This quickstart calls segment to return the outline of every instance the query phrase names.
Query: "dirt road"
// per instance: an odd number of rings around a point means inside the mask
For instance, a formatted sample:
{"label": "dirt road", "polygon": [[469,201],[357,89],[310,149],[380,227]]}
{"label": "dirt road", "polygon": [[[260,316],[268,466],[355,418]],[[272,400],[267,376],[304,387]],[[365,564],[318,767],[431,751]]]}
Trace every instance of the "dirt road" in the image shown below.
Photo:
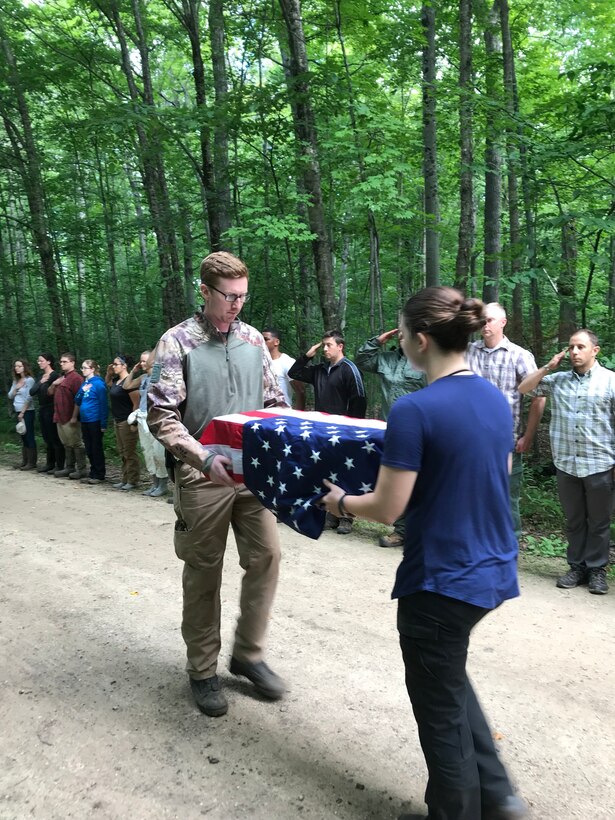
{"label": "dirt road", "polygon": [[[425,771],[405,690],[395,628],[395,607],[389,597],[399,551],[381,549],[364,539],[326,534],[316,543],[282,528],[283,570],[271,626],[268,661],[292,686],[287,699],[272,704],[253,697],[249,686],[226,673],[240,575],[234,544],[229,542],[223,591],[223,648],[221,673],[230,704],[228,715],[214,720],[198,713],[191,700],[183,668],[183,645],[180,632],[180,565],[172,550],[172,506],[136,495],[0,468],[0,473],[0,819],[93,818],[211,818],[391,820],[403,810],[422,809]],[[615,819],[615,589],[608,597],[590,596],[585,589],[556,591],[551,577],[522,576],[523,596],[490,615],[475,631],[469,666],[505,758],[536,819]]]}

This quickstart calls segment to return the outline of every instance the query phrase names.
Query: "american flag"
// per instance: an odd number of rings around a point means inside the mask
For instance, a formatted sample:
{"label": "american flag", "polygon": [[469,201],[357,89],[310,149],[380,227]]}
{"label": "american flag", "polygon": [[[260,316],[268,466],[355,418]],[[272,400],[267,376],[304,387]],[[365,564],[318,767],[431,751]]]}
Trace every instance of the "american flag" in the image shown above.
{"label": "american flag", "polygon": [[359,419],[316,412],[302,412],[282,407],[217,417],[207,426],[199,440],[210,450],[228,456],[232,462],[231,474],[236,481],[244,483],[278,519],[306,536],[317,539],[324,528],[325,512],[316,505],[327,491],[322,482],[325,477],[351,494],[364,494],[374,489],[383,449],[386,423],[378,420]]}

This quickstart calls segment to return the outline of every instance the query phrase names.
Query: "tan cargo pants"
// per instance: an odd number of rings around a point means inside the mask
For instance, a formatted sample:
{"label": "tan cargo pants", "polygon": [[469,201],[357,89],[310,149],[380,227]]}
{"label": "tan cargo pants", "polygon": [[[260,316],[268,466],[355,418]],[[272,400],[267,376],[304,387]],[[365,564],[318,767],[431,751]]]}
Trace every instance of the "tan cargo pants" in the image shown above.
{"label": "tan cargo pants", "polygon": [[280,549],[275,517],[242,485],[231,488],[211,483],[201,472],[185,464],[177,466],[174,499],[176,516],[174,542],[176,554],[184,562],[182,634],[187,648],[187,670],[191,678],[204,679],[216,674],[218,656],[221,648],[220,627],[220,591],[224,556],[229,526],[234,530],[240,565],[244,571],[240,596],[240,613],[237,623],[232,655],[243,662],[259,662],[262,658],[266,631],[279,573]]}

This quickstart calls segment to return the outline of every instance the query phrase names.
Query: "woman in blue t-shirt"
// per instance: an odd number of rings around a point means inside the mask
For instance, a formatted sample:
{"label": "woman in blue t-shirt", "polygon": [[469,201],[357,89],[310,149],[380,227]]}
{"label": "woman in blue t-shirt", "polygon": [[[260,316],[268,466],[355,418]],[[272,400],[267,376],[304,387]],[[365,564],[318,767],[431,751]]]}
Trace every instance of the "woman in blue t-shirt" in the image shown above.
{"label": "woman in blue t-shirt", "polygon": [[75,403],[79,408],[79,416],[84,444],[90,465],[89,475],[81,479],[82,483],[93,485],[102,483],[105,479],[106,467],[103,439],[108,423],[108,401],[106,384],[100,375],[100,367],[94,359],[87,359],[82,362],[81,370],[84,381],[75,397]]}
{"label": "woman in blue t-shirt", "polygon": [[411,364],[427,374],[428,387],[398,399],[389,415],[382,462],[374,493],[354,497],[326,481],[330,490],[323,500],[328,511],[339,516],[355,515],[389,524],[406,511],[406,532],[403,555],[392,594],[398,601],[398,627],[408,689],[429,774],[425,800],[433,820],[507,820],[526,816],[525,804],[517,797],[497,754],[488,725],[465,672],[470,631],[488,612],[518,593],[516,560],[518,547],[513,530],[508,497],[508,472],[514,443],[512,415],[506,399],[497,388],[468,369],[464,355],[470,336],[485,324],[483,303],[448,287],[424,288],[406,303],[399,335],[401,347]]}

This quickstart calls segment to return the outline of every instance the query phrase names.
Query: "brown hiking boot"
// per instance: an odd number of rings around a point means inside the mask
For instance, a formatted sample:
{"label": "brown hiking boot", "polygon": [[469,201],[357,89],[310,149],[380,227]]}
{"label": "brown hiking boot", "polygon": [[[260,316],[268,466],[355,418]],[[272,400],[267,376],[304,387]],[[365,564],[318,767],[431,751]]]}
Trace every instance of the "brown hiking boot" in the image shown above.
{"label": "brown hiking boot", "polygon": [[402,536],[397,533],[393,532],[392,534],[387,536],[383,536],[379,538],[379,546],[385,548],[400,547],[404,547],[404,540]]}

